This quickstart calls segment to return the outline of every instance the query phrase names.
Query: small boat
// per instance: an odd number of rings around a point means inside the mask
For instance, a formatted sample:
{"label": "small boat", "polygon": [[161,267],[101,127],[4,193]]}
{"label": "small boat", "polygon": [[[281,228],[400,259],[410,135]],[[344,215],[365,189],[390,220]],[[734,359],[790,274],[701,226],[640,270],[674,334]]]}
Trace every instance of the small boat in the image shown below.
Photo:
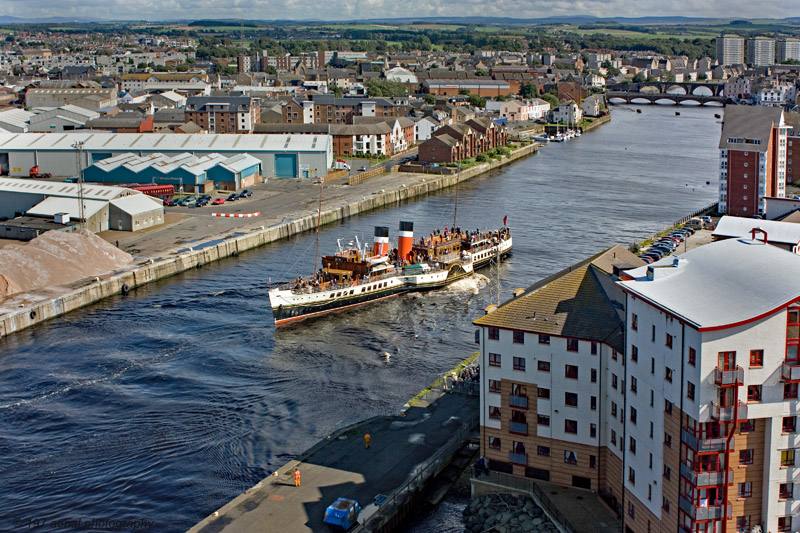
{"label": "small boat", "polygon": [[359,244],[357,237],[345,250],[339,243],[339,252],[322,257],[322,268],[312,276],[300,278],[269,290],[268,295],[276,326],[307,318],[354,307],[406,293],[440,288],[472,275],[475,269],[500,260],[511,253],[512,241],[510,229],[506,227],[491,231],[469,231],[458,228],[441,232],[437,231],[419,239],[413,239],[413,222],[400,222],[397,247],[389,251],[389,227],[375,227],[373,248]]}
{"label": "small boat", "polygon": [[637,113],[642,113],[642,110],[638,108],[636,110]]}
{"label": "small boat", "polygon": [[675,112],[676,117],[677,116],[680,116],[680,112]]}
{"label": "small boat", "polygon": [[547,142],[552,139],[545,133],[546,134],[536,135],[532,136],[532,140],[533,139],[540,142],[547,143]]}
{"label": "small boat", "polygon": [[717,119],[720,119],[721,117],[721,115],[720,114],[716,114],[713,116]]}

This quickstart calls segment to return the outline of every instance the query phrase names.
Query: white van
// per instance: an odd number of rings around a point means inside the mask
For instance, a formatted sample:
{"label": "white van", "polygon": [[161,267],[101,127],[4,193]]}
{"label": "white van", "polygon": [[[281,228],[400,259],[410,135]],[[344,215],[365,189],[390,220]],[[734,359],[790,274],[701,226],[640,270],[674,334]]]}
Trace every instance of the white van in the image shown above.
{"label": "white van", "polygon": [[704,221],[699,218],[695,217],[690,219],[685,223],[684,222],[684,226],[693,229],[703,229],[705,225]]}
{"label": "white van", "polygon": [[338,160],[335,160],[334,168],[337,170],[346,170],[350,171],[351,169],[350,165],[345,161],[340,159],[336,159]]}

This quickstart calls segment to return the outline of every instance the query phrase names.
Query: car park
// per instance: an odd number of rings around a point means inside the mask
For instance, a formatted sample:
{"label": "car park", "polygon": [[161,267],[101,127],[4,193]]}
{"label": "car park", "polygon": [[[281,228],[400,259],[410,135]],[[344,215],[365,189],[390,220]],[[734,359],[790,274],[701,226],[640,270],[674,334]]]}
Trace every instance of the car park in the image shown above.
{"label": "car park", "polygon": [[197,203],[197,199],[194,197],[187,197],[189,198],[180,204],[185,207],[195,207]]}
{"label": "car park", "polygon": [[248,189],[244,189],[239,193],[239,197],[242,198],[246,198],[252,196],[253,193],[252,190]]}
{"label": "car park", "polygon": [[208,205],[210,201],[209,199],[205,198],[199,198],[195,206],[196,207],[204,207]]}
{"label": "car park", "polygon": [[167,206],[174,206],[179,205],[179,202],[183,201],[182,200],[182,199],[176,197],[172,197],[165,200],[164,201],[164,205]]}
{"label": "car park", "polygon": [[220,197],[217,197],[212,203],[212,205],[220,205],[224,204],[226,200],[224,198]]}
{"label": "car park", "polygon": [[645,255],[643,254],[638,257],[641,259],[646,263],[648,264],[654,262],[655,259],[651,256]]}
{"label": "car park", "polygon": [[230,202],[233,201],[237,200],[239,197],[236,193],[233,193],[229,195],[226,200]]}

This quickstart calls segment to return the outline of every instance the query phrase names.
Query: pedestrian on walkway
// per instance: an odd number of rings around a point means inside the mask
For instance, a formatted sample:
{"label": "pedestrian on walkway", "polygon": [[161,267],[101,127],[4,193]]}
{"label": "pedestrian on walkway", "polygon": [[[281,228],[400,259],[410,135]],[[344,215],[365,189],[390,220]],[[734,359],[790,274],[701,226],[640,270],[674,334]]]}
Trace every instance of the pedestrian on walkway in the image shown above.
{"label": "pedestrian on walkway", "polygon": [[368,449],[369,449],[370,445],[371,435],[368,433],[366,433],[364,437],[365,444],[365,448]]}
{"label": "pedestrian on walkway", "polygon": [[295,486],[298,487],[300,486],[300,473],[298,468],[295,468],[294,472]]}

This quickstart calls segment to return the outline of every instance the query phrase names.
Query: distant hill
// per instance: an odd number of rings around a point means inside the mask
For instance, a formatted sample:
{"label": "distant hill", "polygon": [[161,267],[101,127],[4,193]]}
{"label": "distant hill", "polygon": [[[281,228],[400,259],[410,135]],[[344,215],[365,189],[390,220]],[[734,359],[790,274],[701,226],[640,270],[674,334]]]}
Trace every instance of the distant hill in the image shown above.
{"label": "distant hill", "polygon": [[28,24],[51,23],[64,23],[77,22],[81,23],[102,22],[109,22],[102,19],[93,19],[78,17],[69,18],[69,17],[32,18],[23,18],[11,16],[0,15],[0,24]]}

